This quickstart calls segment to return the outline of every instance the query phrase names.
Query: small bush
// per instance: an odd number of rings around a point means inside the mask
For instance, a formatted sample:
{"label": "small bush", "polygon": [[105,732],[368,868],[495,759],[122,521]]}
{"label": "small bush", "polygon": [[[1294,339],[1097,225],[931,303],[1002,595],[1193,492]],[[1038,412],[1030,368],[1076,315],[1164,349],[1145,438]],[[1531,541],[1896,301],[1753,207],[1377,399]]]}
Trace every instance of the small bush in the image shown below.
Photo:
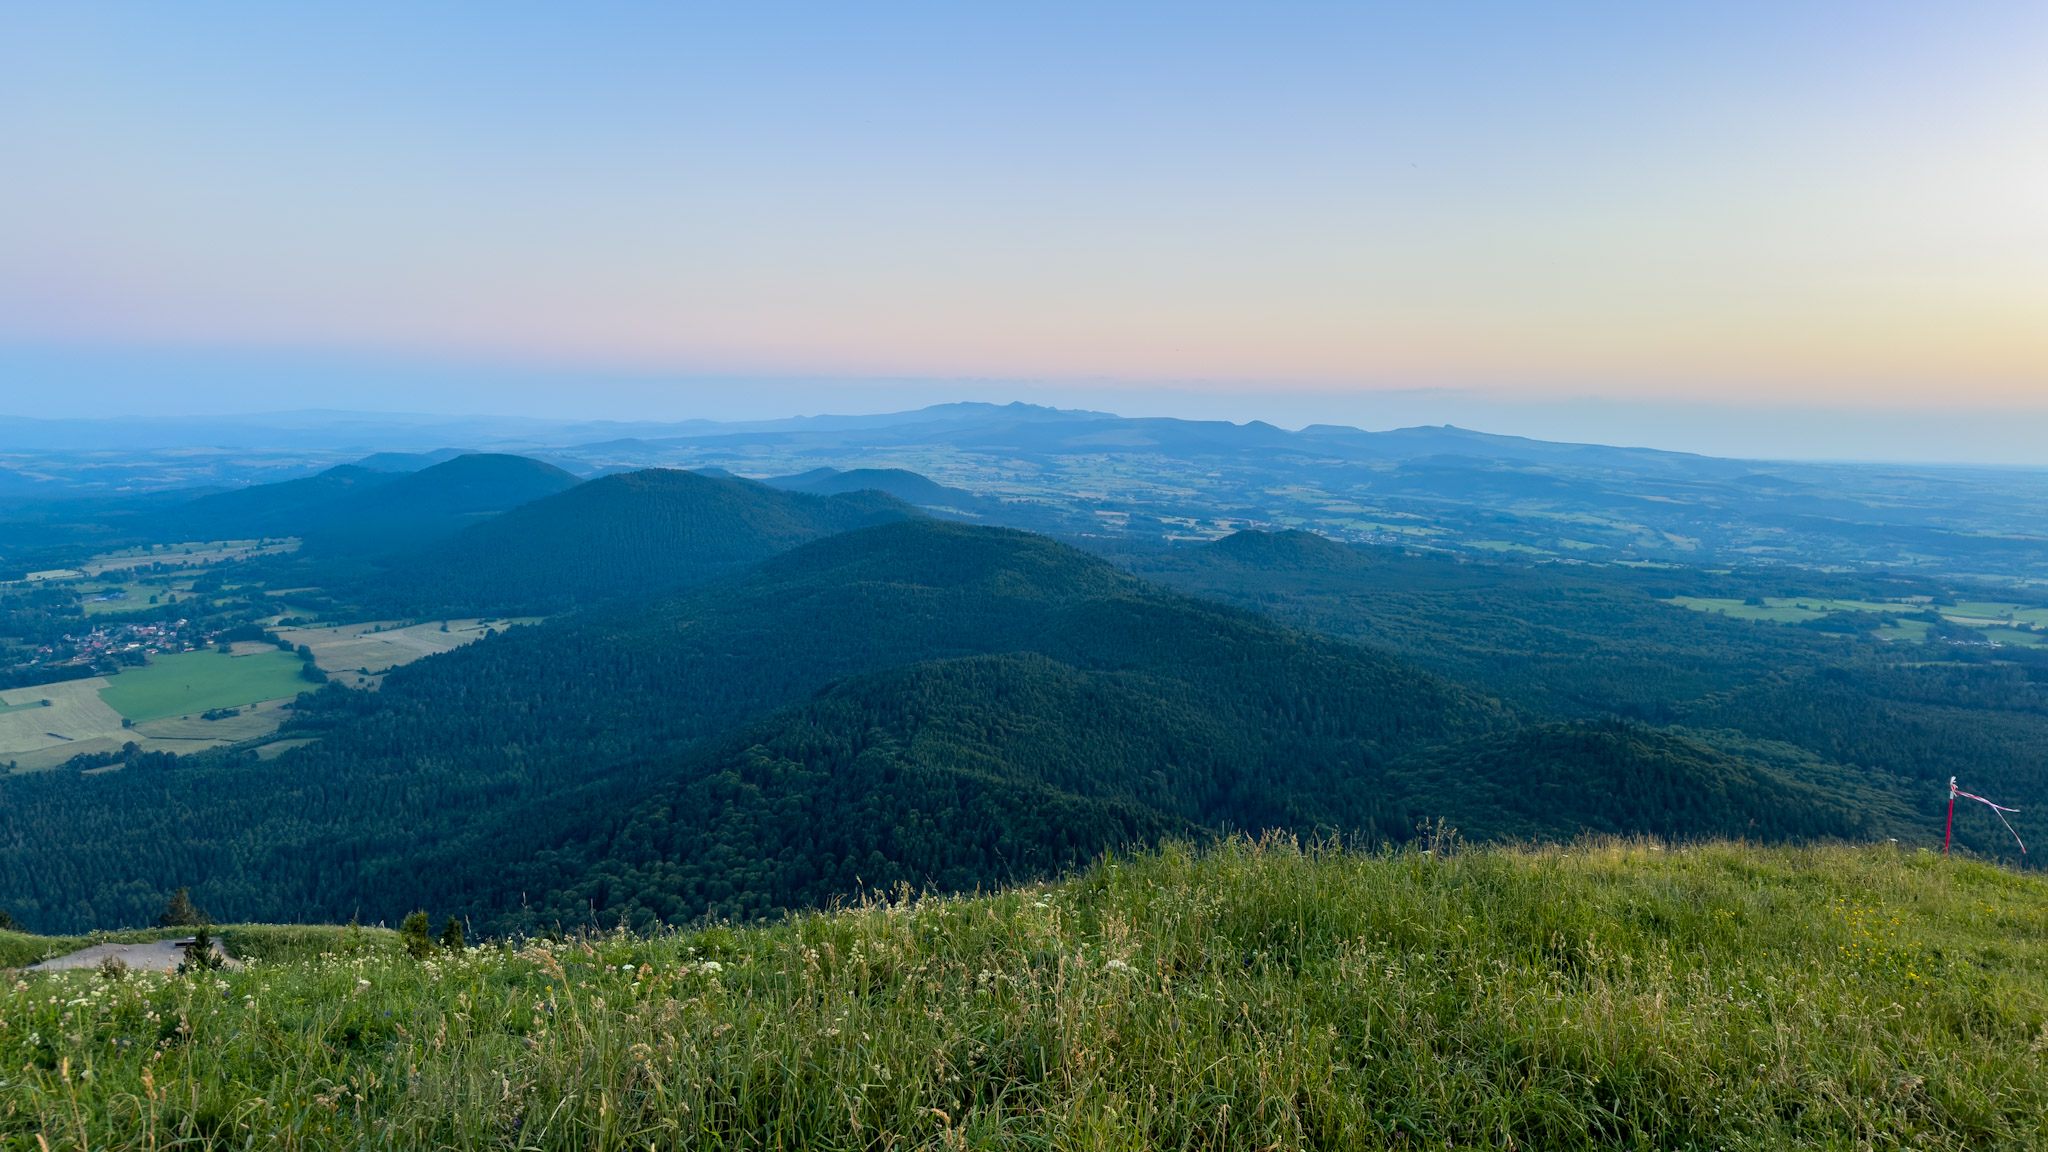
{"label": "small bush", "polygon": [[182,973],[193,973],[213,970],[222,966],[222,959],[215,950],[215,943],[210,927],[204,922],[195,927],[192,942],[184,946],[183,950],[185,958],[177,970]]}
{"label": "small bush", "polygon": [[422,909],[408,915],[400,926],[400,938],[408,953],[415,959],[424,959],[432,954],[434,945],[430,935],[430,921],[427,913]]}

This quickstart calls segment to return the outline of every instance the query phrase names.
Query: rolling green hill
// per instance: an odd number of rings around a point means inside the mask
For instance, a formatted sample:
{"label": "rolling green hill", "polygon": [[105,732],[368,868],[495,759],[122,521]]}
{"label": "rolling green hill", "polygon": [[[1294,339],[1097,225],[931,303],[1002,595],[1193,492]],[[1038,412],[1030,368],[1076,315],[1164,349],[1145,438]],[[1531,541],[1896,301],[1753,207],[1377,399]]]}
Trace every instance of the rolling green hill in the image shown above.
{"label": "rolling green hill", "polygon": [[[0,781],[10,910],[40,927],[133,921],[160,900],[158,886],[188,882],[209,909],[239,919],[386,918],[422,899],[498,924],[568,906],[582,870],[612,857],[617,832],[666,799],[712,786],[759,743],[800,767],[775,804],[660,850],[661,860],[715,874],[664,917],[711,908],[751,914],[838,889],[854,845],[906,880],[994,881],[1168,830],[1203,827],[1371,828],[1371,780],[1389,758],[1507,721],[1492,703],[1385,656],[1295,632],[1256,615],[1164,592],[1042,536],[909,520],[832,536],[764,562],[743,577],[663,601],[619,605],[512,632],[394,671],[376,696],[332,688],[302,703],[290,734],[321,738],[270,761],[224,759],[94,776]],[[763,822],[815,865],[818,876],[729,900],[764,854],[747,821]],[[850,794],[844,777],[802,778],[869,751],[878,731],[908,750],[899,769],[870,758],[891,787]],[[1088,817],[1014,859],[977,827],[1039,828],[1059,805]],[[936,857],[870,809],[938,821],[948,843]],[[652,865],[654,857],[624,853],[614,863],[627,871]]]}
{"label": "rolling green hill", "polygon": [[407,473],[344,464],[311,477],[202,497],[168,513],[156,534],[172,539],[238,539],[301,536],[310,555],[378,555],[413,548],[509,509],[574,486],[576,477],[550,464],[514,455],[469,453]]}
{"label": "rolling green hill", "polygon": [[308,477],[204,496],[165,514],[162,535],[175,540],[241,539],[298,536],[322,521],[336,504],[355,494],[379,487],[397,478],[394,473],[351,465],[341,465]]}
{"label": "rolling green hill", "polygon": [[1688,838],[1718,836],[1769,841],[1827,839],[1870,840],[1925,832],[1893,793],[1881,787],[1843,788],[1839,782],[1796,778],[1753,760],[1732,756],[1685,737],[1623,722],[1540,724],[1430,750],[1394,767],[1389,785],[1410,815],[1449,817],[1464,835],[1477,839],[1557,841],[1588,833]]}
{"label": "rolling green hill", "polygon": [[[1682,727],[1684,739],[1742,758],[1779,762],[1795,775],[1893,798],[1920,827],[1941,822],[1948,777],[2024,810],[2013,820],[2028,842],[2048,837],[2048,658],[2026,648],[1888,643],[1864,629],[1838,633],[1686,610],[1673,598],[1691,595],[1734,599],[1803,595],[1882,599],[1940,592],[1913,576],[1825,574],[1784,569],[1722,570],[1516,563],[1341,544],[1306,533],[1243,532],[1203,547],[1126,556],[1127,568],[1176,588],[1267,612],[1294,625],[1378,648],[1499,698],[1541,720],[1590,721],[1623,716],[1645,725]],[[1959,822],[1961,843],[2018,861],[2015,841],[1995,820]]]}
{"label": "rolling green hill", "polygon": [[918,515],[913,508],[876,491],[860,491],[830,497],[778,490],[761,484],[670,469],[649,469],[599,478],[479,524],[425,550],[398,558],[355,590],[358,599],[397,614],[470,613],[550,613],[627,594],[645,595],[701,582],[826,535]]}
{"label": "rolling green hill", "polygon": [[[1241,829],[1400,840],[1434,817],[1504,835],[1569,835],[1587,829],[1689,836],[1735,832],[1777,838],[1870,834],[1862,779],[1792,757],[1753,756],[1635,727],[1527,729],[1528,715],[1389,654],[1296,631],[1257,613],[1174,594],[1042,536],[917,519],[838,533],[760,562],[742,574],[659,599],[616,601],[397,669],[375,696],[332,687],[302,701],[286,736],[318,739],[272,760],[209,758],[88,776],[0,781],[0,858],[13,882],[6,905],[22,921],[50,928],[134,922],[181,882],[217,913],[239,919],[394,918],[413,902],[454,909],[497,929],[623,918],[642,925],[770,914],[886,882],[964,888],[1043,875],[1120,846]],[[645,475],[618,482],[734,486],[738,482]],[[1550,801],[1579,787],[1577,806]]]}
{"label": "rolling green hill", "polygon": [[524,504],[576,486],[576,476],[547,463],[511,454],[466,454],[395,478],[383,484],[351,493],[326,508],[302,533],[308,552],[353,555],[390,554],[414,548]]}
{"label": "rolling green hill", "polygon": [[885,492],[913,505],[930,506],[975,507],[982,499],[967,490],[941,485],[918,473],[899,468],[860,468],[843,471],[830,468],[820,468],[800,474],[766,479],[764,483],[779,488],[821,495],[832,495],[869,490]]}

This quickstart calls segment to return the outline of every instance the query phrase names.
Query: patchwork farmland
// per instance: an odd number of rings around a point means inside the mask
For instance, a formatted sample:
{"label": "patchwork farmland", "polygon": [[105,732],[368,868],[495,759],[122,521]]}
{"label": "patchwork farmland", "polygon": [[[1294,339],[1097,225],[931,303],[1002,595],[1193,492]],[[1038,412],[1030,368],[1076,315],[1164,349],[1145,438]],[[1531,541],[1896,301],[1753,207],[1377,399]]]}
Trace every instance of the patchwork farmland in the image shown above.
{"label": "patchwork farmland", "polygon": [[392,621],[371,622],[330,627],[277,629],[277,636],[295,647],[306,646],[319,669],[346,686],[374,689],[389,669],[459,647],[512,626],[539,622],[537,618],[507,619],[473,618],[410,624]]}

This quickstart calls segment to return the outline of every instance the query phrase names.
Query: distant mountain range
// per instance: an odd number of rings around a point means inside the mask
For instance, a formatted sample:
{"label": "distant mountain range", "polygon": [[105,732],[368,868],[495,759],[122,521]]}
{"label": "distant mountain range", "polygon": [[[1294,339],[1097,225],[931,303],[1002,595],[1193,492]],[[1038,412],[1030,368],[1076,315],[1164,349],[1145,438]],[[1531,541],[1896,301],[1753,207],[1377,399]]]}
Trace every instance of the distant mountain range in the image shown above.
{"label": "distant mountain range", "polygon": [[[1243,528],[1305,528],[1338,539],[1472,553],[1505,552],[1558,561],[1891,568],[2012,580],[2048,574],[2048,471],[1750,462],[1639,448],[1545,442],[1444,426],[1374,432],[1325,424],[1290,432],[1267,424],[1147,418],[1031,406],[964,403],[882,415],[813,417],[726,424],[701,421],[645,425],[500,423],[489,438],[419,448],[423,437],[487,430],[478,422],[394,423],[385,431],[408,447],[333,460],[360,470],[309,477],[299,491],[374,484],[376,474],[435,467],[468,450],[528,457],[584,478],[662,466],[758,479],[775,486],[822,495],[871,487],[942,515],[1049,532],[1100,550],[1216,539]],[[237,505],[192,487],[192,516],[160,517],[173,494],[118,496],[115,482],[160,488],[198,455],[138,450],[128,460],[56,451],[0,456],[0,568],[11,554],[72,539],[104,542],[180,531],[217,536],[228,522],[205,516]],[[248,478],[277,478],[278,454],[208,452],[208,484],[231,479],[229,460],[244,458]],[[52,502],[97,499],[94,531],[83,530],[75,503],[55,517]],[[376,432],[362,417],[335,426],[345,443]],[[320,423],[310,415],[284,423],[292,436],[314,436]],[[301,497],[267,492],[240,506],[253,515],[265,500],[288,504]],[[247,423],[217,428],[222,435],[255,435]],[[289,518],[281,509],[264,534]]]}

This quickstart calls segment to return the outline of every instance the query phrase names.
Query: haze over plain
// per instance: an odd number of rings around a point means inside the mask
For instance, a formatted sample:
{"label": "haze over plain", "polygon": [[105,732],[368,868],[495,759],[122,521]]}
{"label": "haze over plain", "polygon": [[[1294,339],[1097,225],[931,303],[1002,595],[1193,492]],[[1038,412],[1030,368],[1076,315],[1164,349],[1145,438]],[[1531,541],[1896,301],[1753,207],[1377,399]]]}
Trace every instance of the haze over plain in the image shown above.
{"label": "haze over plain", "polygon": [[627,418],[746,418],[1010,398],[1149,414],[1389,425],[1450,421],[1487,430],[1748,455],[2040,462],[2048,433],[2048,167],[2034,143],[2048,126],[2047,17],[2036,5],[1845,5],[1436,9],[1298,5],[1258,14],[1147,5],[1013,9],[497,9],[358,7],[343,15],[228,4],[174,14],[141,6],[17,7],[0,18],[0,134],[15,161],[0,191],[0,358],[11,415],[237,412],[313,407]]}

